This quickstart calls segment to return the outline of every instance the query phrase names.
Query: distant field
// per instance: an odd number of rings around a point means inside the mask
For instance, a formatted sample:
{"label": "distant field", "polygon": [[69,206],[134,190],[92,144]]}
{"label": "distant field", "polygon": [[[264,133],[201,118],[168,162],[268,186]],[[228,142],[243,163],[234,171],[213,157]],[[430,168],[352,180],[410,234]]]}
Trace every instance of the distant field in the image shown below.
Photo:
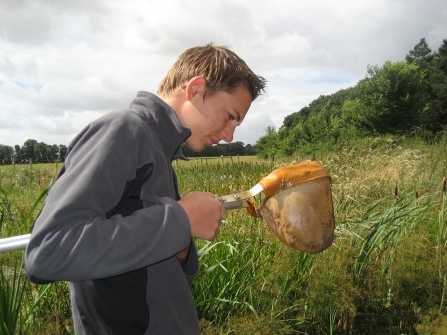
{"label": "distant field", "polygon": [[219,157],[190,157],[188,161],[181,160],[177,160],[173,163],[177,166],[190,166],[204,164],[225,164],[241,162],[247,162],[259,160],[258,156],[221,156]]}
{"label": "distant field", "polygon": [[[247,162],[259,160],[258,156],[220,156],[218,157],[190,157],[188,161],[181,160],[177,160],[172,163],[178,166],[189,166],[205,164],[225,164],[241,162]],[[62,167],[62,163],[47,163],[45,164],[40,163],[36,164],[33,164],[32,167],[38,169],[52,167],[59,169]],[[30,167],[30,164],[16,164],[16,166],[21,167]],[[0,165],[0,169],[4,169],[11,165]]]}
{"label": "distant field", "polygon": [[[62,167],[63,163],[59,162],[60,163],[40,163],[29,165],[31,164],[15,164],[15,167],[22,169],[30,168],[40,170],[51,168],[53,168],[58,170]],[[0,165],[0,170],[3,169],[3,170],[7,169],[12,168],[12,165]]]}

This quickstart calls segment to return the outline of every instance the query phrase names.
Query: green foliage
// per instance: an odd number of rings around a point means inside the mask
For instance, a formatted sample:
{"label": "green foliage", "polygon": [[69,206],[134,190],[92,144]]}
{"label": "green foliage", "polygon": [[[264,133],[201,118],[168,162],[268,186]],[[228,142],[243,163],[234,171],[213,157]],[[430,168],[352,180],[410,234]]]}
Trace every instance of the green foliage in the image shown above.
{"label": "green foliage", "polygon": [[339,117],[341,112],[341,108],[345,100],[350,99],[354,94],[353,88],[349,88],[340,90],[333,94],[329,95],[322,95],[310,103],[309,106],[304,107],[298,112],[293,113],[285,117],[283,125],[280,129],[280,140],[282,140],[289,136],[292,129],[300,123],[304,123],[313,116],[323,111],[330,114],[331,117]]}
{"label": "green foliage", "polygon": [[419,125],[420,117],[423,108],[420,104],[419,90],[424,74],[420,72],[418,66],[414,64],[407,64],[404,62],[395,62],[397,63],[386,62],[383,67],[373,66],[368,66],[368,74],[366,78],[358,83],[355,89],[357,98],[360,103],[361,109],[357,109],[357,113],[350,115],[355,126],[361,130],[365,130],[372,134],[376,133],[383,134],[398,134],[411,133],[414,127]]}
{"label": "green foliage", "polygon": [[59,147],[56,145],[48,145],[42,142],[36,144],[34,151],[35,155],[35,161],[32,162],[52,162],[56,160],[58,156]]}
{"label": "green foliage", "polygon": [[[381,272],[387,272],[389,270],[402,238],[407,234],[413,231],[416,224],[424,219],[420,217],[427,211],[428,202],[423,202],[421,198],[411,199],[414,195],[409,193],[394,202],[391,207],[381,211],[376,210],[386,198],[382,198],[375,203],[364,213],[363,217],[360,221],[363,227],[368,226],[368,233],[364,239],[355,263],[353,267],[354,283],[358,286],[363,286],[365,278],[368,278],[368,273],[376,260],[377,256],[382,253],[386,253],[386,257],[381,257],[384,261],[381,265]],[[354,239],[352,243],[357,243]]]}
{"label": "green foliage", "polygon": [[425,67],[432,62],[434,58],[434,54],[432,52],[425,39],[426,38],[422,38],[419,43],[415,45],[414,49],[409,51],[409,53],[405,58],[406,62],[408,63],[412,63],[414,62]]}
{"label": "green foliage", "polygon": [[[34,296],[31,291],[31,286],[24,272],[23,253],[19,251],[9,255],[5,254],[0,254],[0,335],[9,335],[27,333],[31,333],[33,326],[32,320],[34,315],[36,306],[47,289],[42,290]],[[6,189],[0,188],[1,201],[0,206],[0,231],[2,234],[2,228],[8,227],[11,228],[15,219],[14,216],[12,203],[10,198],[14,183]],[[34,203],[26,217],[24,225],[29,225],[29,219],[48,191],[48,187],[40,195]],[[23,304],[26,304],[27,308],[23,308]],[[8,229],[10,235],[12,230]]]}
{"label": "green foliage", "polygon": [[273,162],[279,151],[280,145],[278,132],[277,134],[275,127],[269,125],[266,129],[266,135],[260,137],[255,145],[255,150],[257,155],[265,159],[270,158]]}
{"label": "green foliage", "polygon": [[[257,270],[261,269],[269,263],[269,257],[262,250],[263,245],[253,245],[249,240],[242,238],[242,239],[223,242],[218,242],[210,245],[206,243],[199,251],[202,269],[201,274],[194,283],[192,287],[199,316],[208,320],[213,320],[214,322],[223,323],[232,315],[244,314],[245,311],[250,311],[256,316],[261,297],[260,295],[253,296],[253,291],[258,292],[259,288],[254,278]],[[212,274],[206,275],[211,272]]]}
{"label": "green foliage", "polygon": [[0,164],[10,164],[12,161],[12,157],[14,153],[14,149],[12,147],[5,145],[1,145],[0,143]]}
{"label": "green foliage", "polygon": [[423,115],[423,122],[429,130],[436,132],[441,131],[447,124],[447,40],[445,39],[435,55],[435,57],[429,68],[429,78],[424,88],[424,92],[426,96],[427,105]]}
{"label": "green foliage", "polygon": [[277,132],[267,129],[266,134],[259,139],[256,145],[258,154],[263,158],[272,157],[279,153],[289,156],[296,152],[304,156],[313,154],[317,150],[323,147],[330,147],[346,141],[355,140],[367,136],[382,134],[411,134],[419,127],[426,112],[425,103],[421,96],[420,90],[425,74],[415,63],[408,64],[404,62],[386,62],[383,67],[369,66],[367,77],[359,82],[354,88],[340,91],[330,96],[321,96],[310,105],[298,113],[292,114],[285,118],[283,127]]}
{"label": "green foliage", "polygon": [[17,153],[17,158],[20,160],[25,160],[23,159],[35,161],[36,158],[35,153],[35,148],[37,144],[37,141],[33,139],[27,139],[29,140],[25,141],[23,145]]}
{"label": "green foliage", "polygon": [[35,139],[28,139],[21,148],[19,145],[15,145],[14,148],[0,144],[0,164],[12,164],[14,158],[14,162],[19,164],[24,163],[28,163],[31,161],[35,163],[46,163],[59,161],[60,162],[64,162],[67,150],[67,145],[49,145],[43,142],[38,143]]}
{"label": "green foliage", "polygon": [[4,266],[2,261],[0,264],[0,334],[9,335],[19,333],[21,332],[16,330],[21,328],[21,323],[24,323],[21,306],[25,291],[28,287],[26,280],[26,277],[21,271],[23,264],[18,264],[16,258],[16,263],[11,267]]}
{"label": "green foliage", "polygon": [[[358,82],[354,87],[338,91],[330,95],[322,95],[300,110],[285,117],[283,125],[278,132],[278,138],[274,140],[279,155],[289,156],[296,154],[303,156],[314,155],[316,151],[342,145],[347,142],[356,141],[364,137],[383,135],[417,136],[429,141],[435,140],[447,124],[447,40],[445,40],[437,52],[433,53],[423,38],[406,57],[406,61],[392,62],[388,61],[382,66],[368,66],[366,77]],[[273,136],[258,139],[262,148],[266,146],[267,139],[273,139]],[[269,157],[262,150],[262,157]]]}

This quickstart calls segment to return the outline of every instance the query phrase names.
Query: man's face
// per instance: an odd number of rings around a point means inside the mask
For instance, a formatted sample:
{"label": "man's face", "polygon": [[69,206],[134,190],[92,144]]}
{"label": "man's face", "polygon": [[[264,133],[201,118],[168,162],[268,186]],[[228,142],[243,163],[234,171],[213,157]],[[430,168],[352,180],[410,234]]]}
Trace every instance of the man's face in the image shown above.
{"label": "man's face", "polygon": [[189,148],[194,151],[202,151],[206,146],[210,146],[216,144],[222,140],[229,142],[233,141],[233,136],[236,126],[240,125],[249,109],[252,101],[251,93],[243,86],[239,86],[231,93],[219,91],[203,99],[203,91],[198,92],[191,99],[188,112],[183,120],[186,126],[191,129],[192,135],[185,141]]}

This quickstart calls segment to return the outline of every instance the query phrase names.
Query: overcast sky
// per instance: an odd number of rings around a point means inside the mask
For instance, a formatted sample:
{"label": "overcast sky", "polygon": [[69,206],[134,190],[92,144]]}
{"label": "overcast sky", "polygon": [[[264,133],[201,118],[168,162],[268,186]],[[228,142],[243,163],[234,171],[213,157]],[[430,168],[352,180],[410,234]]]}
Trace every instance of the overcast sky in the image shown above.
{"label": "overcast sky", "polygon": [[127,107],[139,90],[155,91],[159,83],[178,56],[188,48],[212,42],[229,46],[246,61],[253,71],[269,80],[266,92],[254,102],[243,124],[236,131],[234,140],[253,145],[269,125],[279,128],[282,124],[284,117],[306,106],[321,94],[329,94],[354,85],[365,76],[368,64],[382,66],[384,62],[404,60],[409,51],[424,37],[433,51],[437,50],[447,35],[447,4],[445,0],[398,1],[392,0],[323,1],[283,0],[128,0],[124,1],[68,0],[0,0],[0,144],[21,146],[28,138],[49,144],[67,144],[87,123],[112,110]]}

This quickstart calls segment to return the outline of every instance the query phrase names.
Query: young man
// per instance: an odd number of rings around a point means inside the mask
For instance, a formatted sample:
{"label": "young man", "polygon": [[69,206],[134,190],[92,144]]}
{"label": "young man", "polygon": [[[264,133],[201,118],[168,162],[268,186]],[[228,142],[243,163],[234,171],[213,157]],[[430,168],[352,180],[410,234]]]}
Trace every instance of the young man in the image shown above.
{"label": "young man", "polygon": [[72,309],[76,334],[200,334],[199,324],[189,284],[198,272],[198,257],[192,236],[211,241],[218,235],[220,222],[227,217],[227,213],[210,192],[194,192],[181,198],[178,193],[176,177],[171,164],[172,160],[181,157],[180,146],[183,141],[193,150],[199,151],[222,140],[231,142],[235,128],[243,121],[252,101],[264,90],[266,81],[252,72],[236,54],[224,47],[209,45],[189,49],[181,55],[159,86],[158,96],[147,92],[139,92],[129,108],[112,112],[89,124],[70,144],[64,166],[49,194],[41,213],[35,223],[25,256],[27,275],[34,283],[47,283],[55,281],[69,281]]}

